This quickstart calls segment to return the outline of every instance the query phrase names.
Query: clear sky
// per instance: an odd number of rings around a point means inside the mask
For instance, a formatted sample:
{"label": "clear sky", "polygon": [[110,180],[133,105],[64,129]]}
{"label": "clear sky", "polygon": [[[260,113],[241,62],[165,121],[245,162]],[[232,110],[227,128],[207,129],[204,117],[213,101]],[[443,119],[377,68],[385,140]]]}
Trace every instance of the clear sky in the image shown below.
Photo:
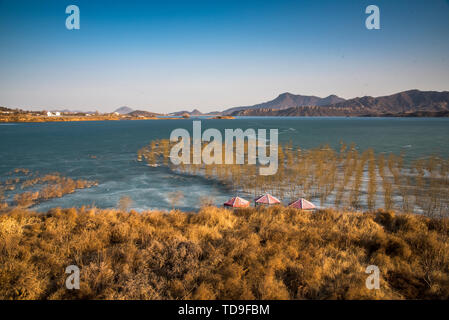
{"label": "clear sky", "polygon": [[[334,94],[347,98],[366,95],[379,96],[410,89],[449,91],[449,0],[371,0],[295,1],[269,0],[149,1],[129,1],[0,0],[0,105],[30,109],[69,109],[109,111],[125,105],[137,109],[168,113],[174,111],[197,108],[204,112],[267,101],[284,92],[322,96]],[[381,30],[366,30],[365,25],[365,7],[375,3],[380,9]],[[67,30],[65,8],[71,4],[80,6],[81,30]]]}

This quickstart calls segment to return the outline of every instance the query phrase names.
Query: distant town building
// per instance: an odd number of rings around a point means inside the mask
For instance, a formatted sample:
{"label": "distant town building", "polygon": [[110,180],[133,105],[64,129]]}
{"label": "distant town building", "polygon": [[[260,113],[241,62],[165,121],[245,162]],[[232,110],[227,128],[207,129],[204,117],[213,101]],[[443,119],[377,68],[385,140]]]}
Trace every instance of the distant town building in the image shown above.
{"label": "distant town building", "polygon": [[52,113],[48,111],[47,113],[47,117],[48,116],[50,117],[54,115]]}
{"label": "distant town building", "polygon": [[59,112],[55,112],[55,116],[60,116],[62,114]]}

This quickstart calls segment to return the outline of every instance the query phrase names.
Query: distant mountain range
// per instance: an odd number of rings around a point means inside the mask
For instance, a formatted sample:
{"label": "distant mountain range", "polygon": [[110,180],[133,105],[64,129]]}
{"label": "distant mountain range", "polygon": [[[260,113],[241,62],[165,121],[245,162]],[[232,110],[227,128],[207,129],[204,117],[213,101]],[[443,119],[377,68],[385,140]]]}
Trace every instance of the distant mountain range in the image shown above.
{"label": "distant mountain range", "polygon": [[185,110],[184,111],[174,112],[169,114],[169,115],[174,116],[182,116],[186,114],[187,114],[191,116],[197,116],[216,115],[221,115],[222,113],[218,111],[211,112],[207,113],[203,113],[200,111],[196,109],[195,109],[190,112]]}
{"label": "distant mountain range", "polygon": [[187,114],[191,116],[194,116],[203,115],[203,113],[196,109],[195,109],[190,112],[185,110],[171,113],[168,115],[175,116],[181,116]]}
{"label": "distant mountain range", "polygon": [[285,93],[280,95],[274,100],[252,106],[244,107],[238,107],[225,110],[222,114],[237,116],[396,116],[431,116],[444,116],[449,110],[449,91],[441,92],[429,91],[410,90],[391,95],[379,97],[364,96],[346,100],[334,95],[322,98],[311,96],[294,95],[290,93]]}
{"label": "distant mountain range", "polygon": [[161,116],[161,114],[145,111],[140,110],[137,110],[130,112],[125,115],[136,117],[140,117],[138,116],[145,117],[152,117]]}
{"label": "distant mountain range", "polygon": [[324,106],[344,101],[346,100],[335,95],[331,95],[327,97],[322,98],[315,96],[309,96],[297,95],[286,92],[286,93],[281,94],[273,100],[251,106],[234,107],[221,112],[225,115],[230,115],[240,111],[251,109],[268,109],[279,110],[286,109],[294,107],[303,106]]}
{"label": "distant mountain range", "polygon": [[[374,117],[378,116],[393,117],[449,117],[449,91],[438,92],[434,91],[409,90],[386,96],[374,97],[370,96],[358,97],[346,100],[335,95],[330,95],[323,98],[315,96],[298,95],[286,92],[279,95],[273,100],[249,106],[234,107],[221,111],[203,113],[197,109],[190,111],[186,110],[170,113],[169,116],[182,116],[186,114],[190,116],[359,116]],[[149,111],[135,110],[125,105],[113,111],[121,114],[136,117],[147,117],[162,116],[164,115]],[[91,112],[73,111],[65,109],[56,111],[67,113],[95,113]],[[16,112],[11,108],[1,107],[0,112]],[[23,110],[20,112],[33,112]]]}
{"label": "distant mountain range", "polygon": [[[449,91],[440,92],[434,91],[409,90],[386,96],[374,97],[370,96],[358,97],[347,100],[336,95],[330,95],[324,98],[316,96],[298,95],[287,92],[281,94],[273,100],[249,106],[232,107],[221,112],[217,111],[215,112],[203,113],[196,109],[189,111],[186,110],[170,113],[171,116],[182,116],[186,114],[190,116],[215,115],[246,116],[364,116],[411,117],[444,117],[449,115]],[[123,114],[128,114],[134,116],[154,116],[159,114],[146,111],[134,110],[125,106],[114,111]]]}
{"label": "distant mountain range", "polygon": [[136,117],[140,117],[138,116],[145,117],[154,117],[159,116],[162,114],[147,111],[139,110],[133,110],[132,108],[125,106],[124,106],[115,110],[114,112],[116,112],[120,114],[125,115]]}

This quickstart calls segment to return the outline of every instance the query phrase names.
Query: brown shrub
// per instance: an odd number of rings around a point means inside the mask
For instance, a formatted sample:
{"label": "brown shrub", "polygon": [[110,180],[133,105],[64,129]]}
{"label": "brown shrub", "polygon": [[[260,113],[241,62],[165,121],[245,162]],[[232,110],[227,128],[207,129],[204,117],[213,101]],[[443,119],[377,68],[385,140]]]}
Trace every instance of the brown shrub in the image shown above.
{"label": "brown shrub", "polygon": [[[5,299],[449,299],[449,234],[445,220],[382,211],[367,214],[338,212],[327,210],[310,213],[280,207],[270,208],[231,210],[206,206],[197,213],[167,212],[150,211],[141,213],[89,208],[52,209],[44,215],[16,208],[0,214],[0,298]],[[65,268],[73,263],[81,269],[81,289],[70,291],[65,288]],[[381,273],[381,290],[369,290],[365,287],[366,267],[372,264],[377,265]]]}

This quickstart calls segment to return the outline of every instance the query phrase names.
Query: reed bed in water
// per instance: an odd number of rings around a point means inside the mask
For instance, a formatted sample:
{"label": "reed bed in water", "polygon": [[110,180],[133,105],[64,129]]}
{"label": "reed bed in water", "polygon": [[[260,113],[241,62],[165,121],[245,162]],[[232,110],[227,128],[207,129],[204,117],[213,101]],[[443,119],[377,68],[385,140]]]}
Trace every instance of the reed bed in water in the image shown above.
{"label": "reed bed in water", "polygon": [[[9,178],[2,182],[0,180],[0,209],[9,207],[7,206],[29,207],[41,202],[47,201],[54,198],[59,198],[67,194],[71,194],[77,190],[88,188],[98,185],[97,181],[91,181],[80,179],[76,180],[63,176],[57,172],[49,174],[42,175],[37,172],[33,172],[24,168],[17,168],[8,174]],[[10,192],[15,192],[12,201],[8,201]]]}
{"label": "reed bed in water", "polygon": [[[182,164],[175,166],[169,160],[171,147],[175,144],[166,139],[153,141],[138,151],[138,159],[147,161],[151,165],[163,165],[184,174],[201,175],[209,179],[215,179],[225,184],[235,192],[241,192],[254,196],[265,192],[269,192],[280,198],[294,199],[298,197],[318,200],[321,206],[352,210],[374,210],[381,209],[420,213],[434,217],[449,216],[449,160],[435,156],[431,156],[405,164],[403,154],[376,154],[371,148],[360,152],[356,146],[342,143],[338,151],[326,145],[311,149],[293,148],[291,143],[278,147],[278,169],[276,174],[268,176],[259,175],[257,165],[245,164]],[[248,145],[245,140],[244,151],[247,160]],[[223,145],[222,154],[224,163],[225,150]]]}

